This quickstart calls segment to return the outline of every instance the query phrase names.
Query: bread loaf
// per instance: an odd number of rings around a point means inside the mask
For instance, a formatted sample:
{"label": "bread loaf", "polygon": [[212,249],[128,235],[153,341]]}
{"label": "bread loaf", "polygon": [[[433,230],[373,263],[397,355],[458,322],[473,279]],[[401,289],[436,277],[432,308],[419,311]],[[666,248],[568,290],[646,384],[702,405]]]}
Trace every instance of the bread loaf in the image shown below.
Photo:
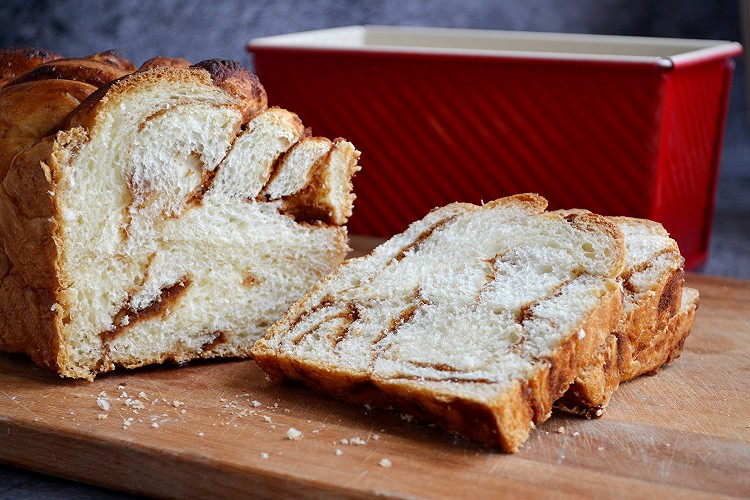
{"label": "bread loaf", "polygon": [[622,297],[617,278],[625,267],[625,247],[621,230],[605,218],[587,212],[568,216],[544,212],[547,201],[537,195],[525,194],[497,200],[482,206],[457,203],[436,210],[374,250],[369,256],[347,261],[292,307],[252,349],[253,358],[272,378],[302,380],[313,388],[347,401],[386,407],[391,406],[440,425],[452,432],[510,451],[516,451],[534,424],[549,418],[553,404],[591,360],[622,316]]}
{"label": "bread loaf", "polygon": [[[0,186],[0,235],[5,252],[0,285],[0,350],[28,353],[36,362],[67,377],[89,378],[115,368],[220,356],[247,356],[255,340],[296,300],[341,262],[348,250],[345,222],[352,210],[351,177],[357,169],[358,150],[342,139],[334,141],[312,137],[295,114],[267,106],[266,95],[256,77],[236,63],[214,60],[187,67],[182,60],[154,59],[140,69],[97,87],[83,71],[93,92],[79,104],[73,99],[52,118],[33,135],[41,135],[10,155]],[[29,83],[55,85],[58,80],[38,80],[21,73],[0,94],[1,111],[6,92]],[[68,78],[78,73],[58,61],[58,73]],[[122,69],[116,58],[99,57],[97,62]],[[32,107],[39,104],[32,95],[25,103]],[[24,117],[8,118],[11,128]],[[270,181],[287,178],[275,188]]]}

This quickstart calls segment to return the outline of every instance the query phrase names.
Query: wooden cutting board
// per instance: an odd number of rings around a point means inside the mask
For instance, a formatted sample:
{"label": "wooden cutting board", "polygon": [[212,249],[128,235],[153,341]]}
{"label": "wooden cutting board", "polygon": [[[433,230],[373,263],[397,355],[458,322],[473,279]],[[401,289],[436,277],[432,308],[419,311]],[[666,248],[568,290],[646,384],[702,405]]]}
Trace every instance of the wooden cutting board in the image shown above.
{"label": "wooden cutting board", "polygon": [[162,497],[213,498],[245,495],[329,497],[340,496],[454,497],[467,498],[529,495],[639,497],[750,495],[750,282],[689,274],[687,284],[701,290],[701,305],[682,357],[655,377],[643,377],[621,385],[603,418],[589,421],[557,414],[536,429],[518,455],[508,455],[447,435],[438,429],[410,421],[410,416],[343,404],[295,386],[272,384],[252,361],[199,362],[184,366],[121,371],[99,377],[93,382],[63,380],[40,369],[21,356],[0,354],[0,462],[121,490]]}

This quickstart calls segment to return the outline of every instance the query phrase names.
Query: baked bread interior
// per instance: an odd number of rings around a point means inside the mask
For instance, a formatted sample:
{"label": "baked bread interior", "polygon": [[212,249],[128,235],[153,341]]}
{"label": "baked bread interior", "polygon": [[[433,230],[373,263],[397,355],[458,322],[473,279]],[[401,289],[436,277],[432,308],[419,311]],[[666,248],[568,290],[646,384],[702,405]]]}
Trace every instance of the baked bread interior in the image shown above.
{"label": "baked bread interior", "polygon": [[[57,61],[62,80],[89,86],[59,111],[52,105],[53,119],[40,112],[46,122],[8,158],[0,187],[0,235],[4,252],[0,298],[0,350],[28,353],[36,362],[67,377],[90,378],[119,366],[131,368],[156,363],[222,356],[247,356],[255,340],[319,279],[336,268],[349,250],[345,224],[353,203],[351,179],[360,153],[347,141],[312,137],[295,113],[267,106],[265,91],[255,76],[235,62],[214,60],[187,67],[183,60],[156,58],[136,72],[134,67],[107,83],[78,82],[72,65]],[[27,119],[2,105],[8,93],[24,84],[56,85],[58,80],[34,80],[34,75],[20,74],[0,94],[0,111],[8,129]],[[104,56],[93,60],[108,66],[118,66]],[[32,94],[26,94],[28,107],[40,104]],[[64,90],[48,91],[62,100]],[[85,70],[85,81],[96,72]]]}
{"label": "baked bread interior", "polygon": [[621,230],[605,218],[589,213],[564,215],[545,212],[546,200],[536,194],[521,194],[477,206],[458,202],[435,210],[364,257],[349,260],[322,281],[267,332],[251,351],[255,360],[272,378],[301,380],[320,391],[351,402],[384,407],[393,406],[465,437],[516,452],[534,424],[549,418],[553,404],[592,359],[622,316],[622,296],[617,279],[625,268],[625,247]]}

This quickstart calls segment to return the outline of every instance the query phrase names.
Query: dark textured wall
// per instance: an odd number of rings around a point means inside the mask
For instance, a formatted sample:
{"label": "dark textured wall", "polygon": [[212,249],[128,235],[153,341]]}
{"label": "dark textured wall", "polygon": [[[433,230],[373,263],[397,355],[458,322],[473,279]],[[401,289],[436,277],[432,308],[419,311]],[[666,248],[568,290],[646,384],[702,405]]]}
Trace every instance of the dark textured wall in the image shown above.
{"label": "dark textured wall", "polygon": [[116,47],[137,64],[157,54],[183,57],[195,61],[215,57],[237,59],[248,64],[249,58],[244,51],[244,42],[253,37],[352,24],[376,24],[455,27],[701,38],[739,39],[737,0],[532,0],[527,2],[474,0],[373,0],[244,1],[238,0],[210,1],[181,0],[144,1],[37,0],[4,0],[0,13],[0,46],[19,45],[37,45],[72,57]]}

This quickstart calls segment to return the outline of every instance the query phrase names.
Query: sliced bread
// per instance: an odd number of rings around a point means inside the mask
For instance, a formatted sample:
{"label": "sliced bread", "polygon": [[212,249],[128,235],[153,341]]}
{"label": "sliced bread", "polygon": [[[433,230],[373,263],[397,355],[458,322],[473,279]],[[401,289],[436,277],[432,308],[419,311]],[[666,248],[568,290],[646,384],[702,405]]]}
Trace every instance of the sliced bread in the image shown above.
{"label": "sliced bread", "polygon": [[549,418],[553,403],[562,395],[613,330],[623,311],[618,278],[625,266],[625,247],[621,230],[605,218],[587,213],[566,216],[544,212],[547,201],[537,195],[525,194],[497,200],[481,206],[459,203],[437,209],[364,257],[349,260],[292,307],[252,349],[253,358],[272,378],[301,380],[320,391],[351,402],[396,407],[460,435],[510,451],[516,451],[534,424]]}
{"label": "sliced bread", "polygon": [[[612,334],[600,348],[598,355],[589,367],[577,378],[563,398],[556,403],[560,409],[590,417],[601,416],[612,394],[621,382],[645,373],[656,372],[669,358],[675,345],[682,345],[674,336],[684,338],[689,334],[695,307],[690,305],[695,291],[691,291],[687,302],[682,300],[684,275],[683,260],[676,242],[668,234],[661,224],[648,220],[626,217],[609,217],[624,233],[627,255],[625,269],[620,277],[624,292],[624,315]],[[581,211],[564,211],[563,213],[581,213]]]}

